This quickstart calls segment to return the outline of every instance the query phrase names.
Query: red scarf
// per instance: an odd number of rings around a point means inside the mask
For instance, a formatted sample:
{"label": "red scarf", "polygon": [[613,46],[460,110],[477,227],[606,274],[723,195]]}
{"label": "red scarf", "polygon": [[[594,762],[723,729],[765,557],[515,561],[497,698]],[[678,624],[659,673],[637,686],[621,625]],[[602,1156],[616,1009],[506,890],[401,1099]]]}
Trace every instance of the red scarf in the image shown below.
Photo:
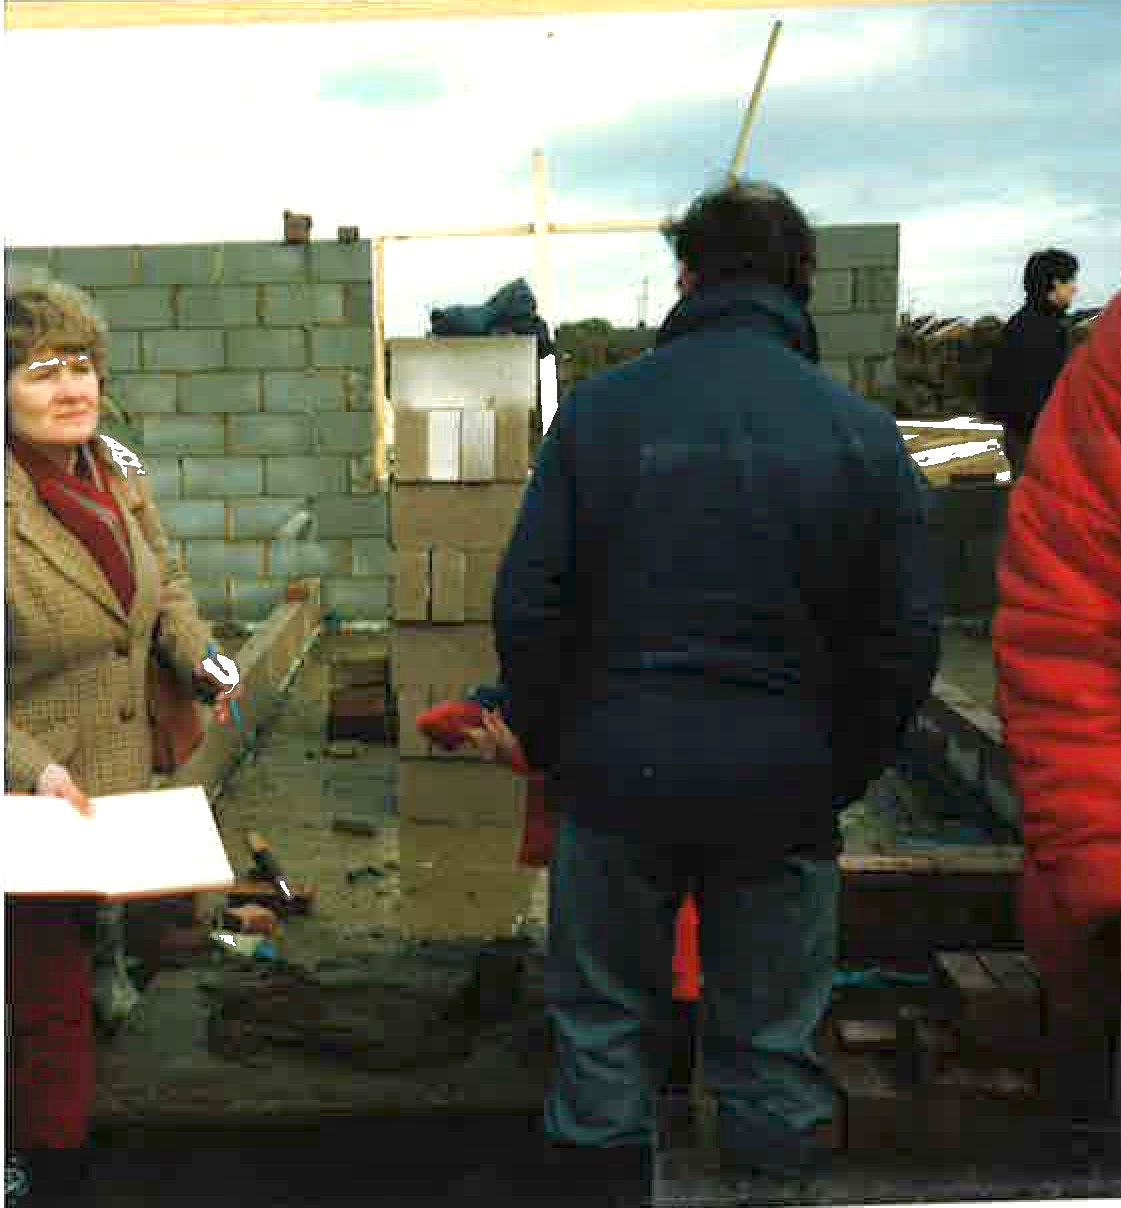
{"label": "red scarf", "polygon": [[120,507],[112,492],[106,488],[103,473],[96,458],[86,446],[79,447],[75,473],[63,470],[47,457],[16,437],[9,437],[9,445],[16,460],[29,475],[42,502],[63,525],[84,544],[106,577],[127,616],[136,590],[127,533]]}

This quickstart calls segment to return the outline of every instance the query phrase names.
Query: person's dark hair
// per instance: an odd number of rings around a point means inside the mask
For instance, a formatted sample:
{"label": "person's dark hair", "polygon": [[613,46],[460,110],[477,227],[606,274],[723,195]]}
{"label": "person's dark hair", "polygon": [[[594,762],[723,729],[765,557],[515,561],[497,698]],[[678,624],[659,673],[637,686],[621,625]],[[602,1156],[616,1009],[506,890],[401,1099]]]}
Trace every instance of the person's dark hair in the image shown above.
{"label": "person's dark hair", "polygon": [[1074,255],[1065,251],[1051,248],[1035,253],[1028,259],[1024,272],[1023,284],[1025,293],[1029,300],[1041,302],[1057,283],[1067,283],[1078,274],[1079,262]]}
{"label": "person's dark hair", "polygon": [[678,261],[693,274],[701,288],[741,279],[807,292],[816,268],[816,237],[806,217],[785,192],[766,183],[743,182],[708,191],[694,200],[682,218],[668,221],[662,229]]}

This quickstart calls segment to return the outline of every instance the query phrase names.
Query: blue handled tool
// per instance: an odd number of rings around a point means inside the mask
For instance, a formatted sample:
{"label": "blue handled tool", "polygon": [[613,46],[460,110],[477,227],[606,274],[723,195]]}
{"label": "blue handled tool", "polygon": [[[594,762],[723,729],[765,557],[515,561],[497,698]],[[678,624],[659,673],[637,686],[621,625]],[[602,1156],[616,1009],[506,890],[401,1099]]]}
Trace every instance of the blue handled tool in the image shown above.
{"label": "blue handled tool", "polygon": [[[239,703],[236,701],[231,701],[229,705],[230,713],[240,733],[245,736],[245,729]],[[217,662],[217,657],[219,652],[215,644],[212,640],[207,647],[207,657]]]}

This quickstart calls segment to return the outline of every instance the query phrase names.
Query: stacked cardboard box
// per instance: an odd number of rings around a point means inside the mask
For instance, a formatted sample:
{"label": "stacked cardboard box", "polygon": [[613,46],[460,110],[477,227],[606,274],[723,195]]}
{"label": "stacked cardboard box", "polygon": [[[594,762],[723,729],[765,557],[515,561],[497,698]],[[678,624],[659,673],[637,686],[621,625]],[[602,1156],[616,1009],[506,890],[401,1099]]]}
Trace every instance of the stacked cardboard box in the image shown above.
{"label": "stacked cardboard box", "polygon": [[496,683],[498,669],[490,620],[495,575],[516,519],[529,471],[530,416],[537,397],[537,347],[530,337],[402,340],[390,342],[391,398],[395,414],[394,470],[390,506],[395,565],[391,669],[400,723],[399,805],[401,821],[402,927],[412,935],[505,935],[527,907],[534,875],[514,865],[524,812],[524,783],[507,769],[484,764],[471,749],[447,754],[429,744],[416,730],[416,716],[441,700],[460,698],[475,685]]}

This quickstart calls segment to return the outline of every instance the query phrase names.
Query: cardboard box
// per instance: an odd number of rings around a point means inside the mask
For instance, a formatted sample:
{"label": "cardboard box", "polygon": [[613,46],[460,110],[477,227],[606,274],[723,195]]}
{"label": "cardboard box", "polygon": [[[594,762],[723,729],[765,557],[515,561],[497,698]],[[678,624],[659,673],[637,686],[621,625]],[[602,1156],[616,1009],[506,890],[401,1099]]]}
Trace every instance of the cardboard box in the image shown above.
{"label": "cardboard box", "polygon": [[460,761],[453,764],[435,760],[402,758],[399,764],[398,781],[399,812],[402,821],[429,822],[466,826],[491,826],[519,828],[524,824],[525,800],[525,780],[506,768],[482,762]]}
{"label": "cardboard box", "polygon": [[400,622],[423,622],[429,620],[431,583],[430,552],[426,550],[398,550],[395,555],[393,605],[393,618]]}
{"label": "cardboard box", "polygon": [[405,820],[399,827],[399,858],[402,869],[415,869],[434,876],[453,875],[462,870],[492,870],[506,872],[518,869],[517,860],[521,839],[521,827],[495,826],[491,825],[467,826]]}
{"label": "cardboard box", "polygon": [[529,472],[530,410],[518,408],[502,409],[496,413],[495,456],[494,481],[525,484]]}
{"label": "cardboard box", "polygon": [[464,551],[443,547],[433,549],[431,556],[431,618],[433,622],[462,624],[467,620],[465,612],[467,568],[467,556]]}
{"label": "cardboard box", "polygon": [[452,627],[411,624],[398,624],[391,631],[391,673],[393,683],[398,687],[422,687],[433,684],[456,683],[471,685],[496,683],[500,674],[491,626],[481,624],[465,624]]}
{"label": "cardboard box", "polygon": [[525,487],[524,482],[465,485],[433,484],[402,484],[395,487],[390,496],[392,542],[398,550],[418,550],[441,546],[468,551],[503,549],[508,543],[518,516]]}

